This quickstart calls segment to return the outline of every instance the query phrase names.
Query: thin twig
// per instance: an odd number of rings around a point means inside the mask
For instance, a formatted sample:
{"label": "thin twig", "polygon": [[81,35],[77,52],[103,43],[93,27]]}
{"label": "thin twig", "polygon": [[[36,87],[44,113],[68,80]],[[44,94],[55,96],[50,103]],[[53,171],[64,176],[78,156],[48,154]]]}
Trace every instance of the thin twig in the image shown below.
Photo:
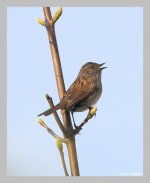
{"label": "thin twig", "polygon": [[62,151],[60,151],[60,154],[61,158],[64,171],[66,176],[69,176],[66,166],[65,160],[64,157],[64,152]]}
{"label": "thin twig", "polygon": [[[54,117],[57,123],[63,134],[65,133],[65,130],[63,125],[59,117],[57,112],[55,112],[57,111],[53,112]],[[48,102],[51,108],[54,107],[54,103],[53,102],[52,97],[51,97],[47,94],[45,95]]]}
{"label": "thin twig", "polygon": [[77,125],[77,129],[74,130],[75,134],[75,135],[79,133],[82,129],[82,127],[90,120],[88,119],[92,119],[87,117],[86,117],[82,123],[78,126]]}
{"label": "thin twig", "polygon": [[83,119],[85,120],[78,126],[76,127],[78,128],[74,130],[75,135],[79,134],[80,130],[81,131],[83,126],[90,120],[86,118],[87,119]]}
{"label": "thin twig", "polygon": [[75,134],[75,135],[79,133],[82,128],[89,120],[90,119],[94,117],[92,116],[96,116],[97,107],[96,106],[94,107],[89,107],[89,114],[88,112],[87,116],[82,123],[78,126],[77,125],[77,129],[74,130]]}
{"label": "thin twig", "polygon": [[84,120],[78,127],[79,129],[83,129],[82,128],[89,120],[87,118],[85,119]]}
{"label": "thin twig", "polygon": [[44,122],[44,121],[39,118],[38,119],[39,124],[45,128],[54,138],[61,141],[62,142],[67,143],[69,140],[65,138],[63,138],[54,133],[53,130],[48,127]]}
{"label": "thin twig", "polygon": [[57,139],[56,143],[57,145],[57,147],[60,153],[62,163],[64,171],[66,176],[69,176],[66,166],[64,155],[63,149],[63,145],[62,142]]}

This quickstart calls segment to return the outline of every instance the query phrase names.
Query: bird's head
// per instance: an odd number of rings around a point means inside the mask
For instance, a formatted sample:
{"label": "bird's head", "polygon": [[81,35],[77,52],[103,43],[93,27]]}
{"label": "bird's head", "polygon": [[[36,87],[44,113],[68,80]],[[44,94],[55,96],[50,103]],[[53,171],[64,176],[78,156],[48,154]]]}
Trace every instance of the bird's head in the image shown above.
{"label": "bird's head", "polygon": [[79,75],[82,74],[87,74],[85,73],[89,74],[93,74],[97,72],[97,71],[101,71],[100,72],[104,69],[108,67],[102,67],[105,63],[100,64],[92,62],[86,62],[88,63],[84,64],[80,70]]}

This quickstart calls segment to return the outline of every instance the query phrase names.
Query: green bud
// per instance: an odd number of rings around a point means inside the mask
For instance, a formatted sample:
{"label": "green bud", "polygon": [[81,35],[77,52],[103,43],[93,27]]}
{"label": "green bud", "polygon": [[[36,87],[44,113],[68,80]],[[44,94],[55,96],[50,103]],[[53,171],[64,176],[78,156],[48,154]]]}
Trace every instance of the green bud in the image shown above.
{"label": "green bud", "polygon": [[95,115],[96,115],[97,107],[95,106],[96,107],[92,107],[89,111],[87,118],[90,119]]}
{"label": "green bud", "polygon": [[40,18],[36,18],[36,20],[40,25],[45,26],[45,21],[44,20]]}
{"label": "green bud", "polygon": [[37,118],[37,122],[38,121],[40,125],[44,127],[45,125],[44,121],[40,118]]}
{"label": "green bud", "polygon": [[91,110],[90,108],[89,114],[92,116],[94,116],[96,113],[97,109],[96,105],[94,108],[93,106]]}
{"label": "green bud", "polygon": [[52,19],[52,23],[55,24],[55,23],[60,17],[62,13],[62,7],[61,7],[57,9]]}
{"label": "green bud", "polygon": [[60,150],[58,151],[62,151],[63,150],[63,146],[61,141],[57,139],[56,144],[57,144],[57,148]]}

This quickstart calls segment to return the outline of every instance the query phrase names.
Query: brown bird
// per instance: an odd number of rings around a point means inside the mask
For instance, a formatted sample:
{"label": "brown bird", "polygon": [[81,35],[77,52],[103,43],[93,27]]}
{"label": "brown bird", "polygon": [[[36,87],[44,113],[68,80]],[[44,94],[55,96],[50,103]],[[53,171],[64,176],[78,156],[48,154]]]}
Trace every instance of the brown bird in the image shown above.
{"label": "brown bird", "polygon": [[[39,116],[43,115],[47,116],[51,114],[55,111],[59,109],[62,109],[70,111],[72,114],[72,118],[73,116],[73,112],[81,112],[91,108],[92,106],[96,104],[100,97],[102,93],[102,89],[101,76],[102,70],[106,68],[107,67],[101,67],[106,63],[98,64],[93,62],[89,62],[85,64],[84,64],[80,70],[78,75],[76,79],[65,93],[63,97],[60,102],[55,106],[38,115]],[[73,120],[75,128],[77,128],[77,127],[74,121],[74,117]]]}

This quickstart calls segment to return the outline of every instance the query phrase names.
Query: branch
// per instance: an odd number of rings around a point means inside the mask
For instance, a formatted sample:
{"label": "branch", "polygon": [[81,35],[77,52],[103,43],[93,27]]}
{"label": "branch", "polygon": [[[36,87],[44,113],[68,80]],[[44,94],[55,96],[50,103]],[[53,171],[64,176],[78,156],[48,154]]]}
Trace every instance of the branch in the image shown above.
{"label": "branch", "polygon": [[[53,112],[54,117],[57,123],[63,134],[65,134],[65,129],[59,117],[57,112],[55,112],[57,111]],[[51,108],[54,107],[53,101],[51,97],[47,94],[45,95],[48,102]]]}
{"label": "branch", "polygon": [[61,158],[64,171],[66,176],[69,176],[66,166],[65,160],[64,157],[64,152],[62,151],[60,151],[60,154]]}
{"label": "branch", "polygon": [[54,138],[59,140],[64,143],[67,143],[69,140],[68,139],[59,137],[58,135],[54,133],[52,129],[51,129],[46,125],[42,119],[38,118],[37,121],[38,119],[39,124],[45,128]]}
{"label": "branch", "polygon": [[[59,97],[60,101],[64,95],[65,91],[64,79],[63,78],[62,70],[61,66],[59,53],[57,43],[54,24],[50,23],[52,22],[52,18],[50,8],[48,7],[43,7],[44,14],[45,18],[45,26],[47,30],[49,42],[50,44],[50,49],[51,51],[54,68],[56,81],[58,90]],[[72,175],[77,176],[79,176],[79,169],[77,155],[75,141],[74,137],[70,137],[68,142],[67,143],[67,147],[68,151],[69,159],[71,170]],[[64,126],[66,130],[72,129],[73,131],[73,127],[71,121],[70,114],[68,111],[62,110],[61,110],[63,121]]]}
{"label": "branch", "polygon": [[69,176],[66,166],[65,160],[64,157],[63,146],[61,141],[57,140],[56,143],[57,143],[57,147],[60,153],[61,158],[64,171],[66,176]]}

